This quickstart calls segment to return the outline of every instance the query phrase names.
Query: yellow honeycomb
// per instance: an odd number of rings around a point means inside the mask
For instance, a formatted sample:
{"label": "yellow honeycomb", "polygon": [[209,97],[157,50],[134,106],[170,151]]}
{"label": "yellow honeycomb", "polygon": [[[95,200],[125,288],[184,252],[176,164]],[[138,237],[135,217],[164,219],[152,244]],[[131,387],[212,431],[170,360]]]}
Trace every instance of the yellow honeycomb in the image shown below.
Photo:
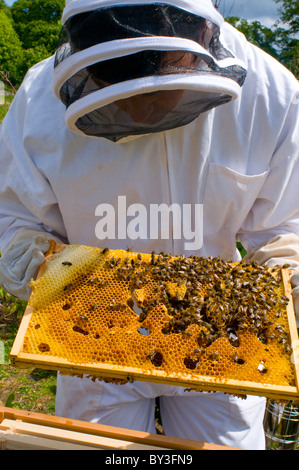
{"label": "yellow honeycomb", "polygon": [[158,370],[175,379],[205,377],[221,382],[233,380],[273,385],[295,386],[294,367],[290,359],[291,354],[288,322],[286,308],[288,301],[283,288],[280,269],[261,267],[253,262],[228,263],[218,258],[209,258],[173,256],[162,253],[145,254],[122,250],[110,250],[70,244],[49,258],[44,274],[32,283],[32,294],[29,302],[33,312],[23,342],[22,353],[62,359],[74,365],[97,365],[100,372],[92,374],[101,378],[101,365],[111,365],[111,381],[114,377],[113,372],[127,367],[141,372],[148,381]]}

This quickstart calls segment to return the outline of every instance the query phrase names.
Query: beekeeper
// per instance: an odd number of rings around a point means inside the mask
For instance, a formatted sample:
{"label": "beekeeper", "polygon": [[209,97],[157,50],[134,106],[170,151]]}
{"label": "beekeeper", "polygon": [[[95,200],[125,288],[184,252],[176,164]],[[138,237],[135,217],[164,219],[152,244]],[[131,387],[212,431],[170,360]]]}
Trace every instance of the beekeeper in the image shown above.
{"label": "beekeeper", "polygon": [[[33,67],[27,74],[1,127],[0,221],[1,249],[0,275],[2,286],[16,297],[27,299],[30,293],[28,283],[36,274],[52,239],[67,243],[149,252],[153,250],[186,255],[217,256],[236,261],[241,258],[235,244],[239,240],[248,251],[248,256],[268,264],[289,263],[295,270],[299,263],[298,137],[299,133],[298,83],[291,73],[262,51],[247,42],[244,36],[224,21],[210,0],[119,1],[113,0],[68,0],[63,14],[64,38],[55,55]],[[88,379],[57,376],[56,415],[151,432],[155,432],[154,399],[159,396],[163,430],[168,435],[249,449],[263,449],[265,445],[263,428],[264,398],[249,396],[245,400],[220,393],[187,392],[181,387],[138,382],[121,386]],[[150,228],[129,230],[129,222],[140,206],[150,214],[150,207],[162,204],[171,211],[175,207],[190,210],[203,207],[203,217],[192,232],[202,230],[202,243],[198,246],[190,244],[191,236],[169,219],[169,233],[153,237]],[[117,230],[105,230],[111,221],[105,214],[107,207],[113,208]],[[295,305],[298,311],[299,275],[293,275]]]}

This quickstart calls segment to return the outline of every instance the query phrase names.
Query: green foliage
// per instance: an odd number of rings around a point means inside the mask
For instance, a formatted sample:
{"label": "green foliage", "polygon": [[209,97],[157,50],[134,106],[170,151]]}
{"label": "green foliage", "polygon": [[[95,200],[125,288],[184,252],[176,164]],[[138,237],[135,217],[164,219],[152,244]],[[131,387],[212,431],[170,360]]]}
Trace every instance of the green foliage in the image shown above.
{"label": "green foliage", "polygon": [[31,66],[55,53],[60,35],[61,27],[61,18],[64,5],[64,0],[18,0],[13,4],[11,8],[7,7],[4,0],[0,0],[0,71],[5,73],[13,85],[20,84],[27,71]]}
{"label": "green foliage", "polygon": [[294,73],[299,79],[299,42],[298,38],[299,28],[299,5],[298,0],[274,0],[280,6],[279,10],[280,14],[280,21],[286,28],[281,27],[277,28],[279,36],[280,46],[281,51],[279,60]]}
{"label": "green foliage", "polygon": [[4,12],[9,15],[8,16],[10,15],[10,9],[6,4],[4,0],[0,0],[0,10],[6,11]]}
{"label": "green foliage", "polygon": [[[61,18],[64,6],[64,0],[17,0],[9,9],[9,13],[14,30],[18,39],[22,54],[18,56],[18,69],[20,73],[20,79],[17,81],[20,83],[25,74],[30,67],[35,64],[54,54],[57,47],[62,25]],[[1,11],[1,2],[0,4],[0,13]],[[0,71],[2,69],[0,63]]]}
{"label": "green foliage", "polygon": [[49,52],[48,51],[44,45],[38,45],[32,48],[24,49],[24,61],[26,65],[25,68],[24,73],[25,75],[26,71],[34,65],[50,56]]}
{"label": "green foliage", "polygon": [[4,9],[0,9],[0,70],[7,74],[12,83],[18,83],[22,78],[23,70],[23,51],[21,42],[17,34],[14,29],[12,21],[6,14]]}
{"label": "green foliage", "polygon": [[43,46],[47,51],[49,55],[53,54],[56,49],[62,25],[60,19],[63,11],[64,1],[60,0],[53,1],[49,0],[18,0],[11,6],[11,13],[15,29],[25,49],[33,49],[39,46]]}
{"label": "green foliage", "polygon": [[[4,104],[0,105],[0,125],[4,118],[9,108],[13,98],[13,94],[10,94],[5,96],[5,100]],[[0,78],[1,80],[1,75]]]}
{"label": "green foliage", "polygon": [[280,4],[279,13],[280,11],[280,21],[288,26],[288,35],[292,36],[299,32],[299,5],[298,0],[274,0],[276,4]]}
{"label": "green foliage", "polygon": [[56,380],[56,372],[52,371],[37,369],[17,369],[10,364],[10,352],[21,320],[28,302],[19,300],[9,294],[0,287],[0,340],[3,344],[5,353],[4,362],[0,364],[0,404],[7,407],[54,414],[55,408]]}
{"label": "green foliage", "polygon": [[[28,69],[36,63],[54,54],[58,43],[61,31],[61,17],[66,0],[16,0],[10,8],[6,5],[5,0],[0,0],[0,70],[6,73],[14,85],[19,85]],[[298,41],[299,19],[299,7],[298,0],[274,0],[278,4],[280,15],[280,22],[270,28],[265,26],[258,21],[249,22],[243,19],[232,17],[226,19],[244,33],[248,40],[267,52],[286,66],[296,75],[299,73],[299,48]],[[219,5],[221,0],[213,3]]]}
{"label": "green foliage", "polygon": [[264,26],[258,21],[249,22],[246,20],[235,17],[230,17],[226,20],[231,23],[245,35],[248,40],[259,47],[279,61],[299,78],[299,43],[298,39],[299,25],[299,5],[298,0],[274,0],[279,6],[280,20],[270,28]]}
{"label": "green foliage", "polygon": [[277,32],[274,30],[264,26],[258,21],[247,22],[249,21],[236,17],[231,17],[227,20],[240,31],[245,35],[249,42],[259,47],[269,54],[279,60],[279,54],[277,44]]}
{"label": "green foliage", "polygon": [[242,258],[243,259],[245,257],[247,253],[245,249],[241,243],[239,242],[237,242],[237,248],[239,251]]}
{"label": "green foliage", "polygon": [[15,393],[14,391],[10,393],[5,403],[6,408],[7,407],[11,407],[13,402],[15,398]]}
{"label": "green foliage", "polygon": [[287,40],[285,41],[281,41],[282,44],[285,43],[280,54],[279,61],[284,65],[299,79],[299,42],[297,39],[293,39],[287,38]]}
{"label": "green foliage", "polygon": [[28,23],[38,21],[52,22],[56,23],[60,21],[65,3],[64,0],[58,0],[54,1],[50,0],[18,0],[11,6],[11,13],[14,21],[16,25],[22,23]]}
{"label": "green foliage", "polygon": [[1,325],[0,334],[0,341],[3,342],[5,350],[5,362],[8,363],[10,359],[9,354],[17,331],[22,317],[24,313],[27,303],[23,301],[19,300],[7,293],[4,289],[0,287],[0,327]]}
{"label": "green foliage", "polygon": [[37,20],[32,22],[26,23],[20,23],[14,26],[22,42],[23,48],[28,49],[32,48],[36,48],[39,46],[43,46],[48,53],[54,53],[57,47],[57,44],[61,29],[61,24],[52,22],[48,22],[41,20]]}

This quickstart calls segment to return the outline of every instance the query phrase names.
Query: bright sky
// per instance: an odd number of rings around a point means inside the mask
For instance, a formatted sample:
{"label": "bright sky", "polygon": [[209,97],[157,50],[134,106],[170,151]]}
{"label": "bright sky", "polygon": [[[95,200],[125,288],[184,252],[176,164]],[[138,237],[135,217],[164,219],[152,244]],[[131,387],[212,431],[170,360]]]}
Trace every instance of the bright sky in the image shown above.
{"label": "bright sky", "polygon": [[278,11],[279,5],[274,2],[274,0],[221,0],[220,9],[221,13],[226,15],[233,16],[237,16],[244,19],[251,20],[256,20],[260,21],[264,25],[269,27],[273,25],[279,16]]}
{"label": "bright sky", "polygon": [[[273,25],[278,18],[277,9],[278,11],[278,5],[272,0],[221,0],[220,11],[223,14],[233,16],[237,16],[249,20],[256,20],[260,21],[264,25],[269,27]],[[6,4],[10,6],[14,3],[15,0],[5,0]]]}

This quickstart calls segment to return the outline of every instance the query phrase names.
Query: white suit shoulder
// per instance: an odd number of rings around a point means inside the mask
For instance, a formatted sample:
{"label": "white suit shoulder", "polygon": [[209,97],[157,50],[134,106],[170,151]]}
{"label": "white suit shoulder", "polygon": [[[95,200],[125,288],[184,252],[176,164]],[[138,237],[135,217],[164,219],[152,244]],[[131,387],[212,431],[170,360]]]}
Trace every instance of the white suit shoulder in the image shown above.
{"label": "white suit shoulder", "polygon": [[246,90],[249,83],[254,81],[258,83],[264,82],[264,90],[267,86],[271,92],[273,86],[279,88],[280,92],[278,98],[291,96],[298,91],[298,81],[292,73],[284,66],[280,62],[260,48],[249,42],[246,38],[244,34],[228,23],[224,23],[221,29],[221,41],[225,47],[246,64],[248,71],[248,75],[243,89]]}
{"label": "white suit shoulder", "polygon": [[[259,48],[247,41],[244,35],[226,22],[222,27],[221,38],[223,45],[247,65],[247,74],[240,98],[231,104],[218,110],[217,116],[223,126],[225,120],[226,135],[237,135],[237,142],[242,141],[243,155],[245,146],[250,143],[250,149],[247,170],[254,171],[258,169],[262,171],[277,165],[288,156],[296,159],[298,154],[294,146],[298,138],[298,112],[299,108],[298,95],[299,90],[298,82],[291,72],[275,59]],[[230,119],[225,119],[226,114],[230,113]],[[257,160],[256,155],[260,156]]]}
{"label": "white suit shoulder", "polygon": [[6,141],[9,147],[10,139],[17,137],[23,139],[33,135],[38,131],[39,138],[43,138],[47,139],[51,135],[57,138],[57,133],[64,131],[64,121],[65,107],[55,96],[52,90],[52,79],[54,67],[54,57],[50,57],[30,68],[27,73],[12,103],[9,111],[3,121],[2,127],[6,134]]}

